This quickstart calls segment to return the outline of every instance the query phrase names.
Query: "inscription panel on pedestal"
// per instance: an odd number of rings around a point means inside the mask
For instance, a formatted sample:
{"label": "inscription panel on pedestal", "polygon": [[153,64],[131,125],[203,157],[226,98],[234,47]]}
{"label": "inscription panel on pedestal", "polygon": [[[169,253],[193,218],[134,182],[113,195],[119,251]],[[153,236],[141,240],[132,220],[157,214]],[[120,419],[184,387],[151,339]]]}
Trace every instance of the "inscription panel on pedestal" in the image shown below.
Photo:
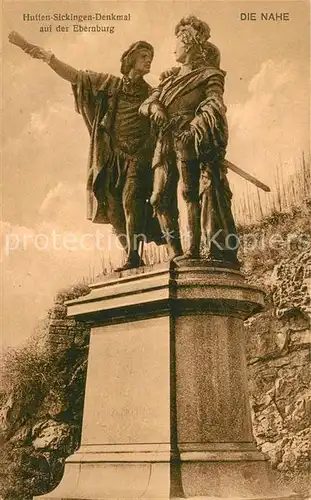
{"label": "inscription panel on pedestal", "polygon": [[82,445],[121,444],[170,443],[169,378],[169,317],[160,317],[120,324],[97,327],[92,329],[89,356],[86,392],[85,409],[82,436]]}

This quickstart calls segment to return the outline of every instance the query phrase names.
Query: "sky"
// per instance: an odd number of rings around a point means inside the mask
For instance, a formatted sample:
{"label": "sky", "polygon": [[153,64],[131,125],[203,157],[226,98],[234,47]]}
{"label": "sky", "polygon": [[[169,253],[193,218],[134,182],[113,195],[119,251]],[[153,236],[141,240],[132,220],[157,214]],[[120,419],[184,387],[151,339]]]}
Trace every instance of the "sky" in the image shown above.
{"label": "sky", "polygon": [[[287,176],[293,172],[295,161],[301,151],[309,149],[309,1],[249,1],[239,2],[226,0],[208,1],[100,1],[79,1],[3,2],[2,79],[3,124],[2,139],[1,213],[2,247],[2,345],[18,345],[31,335],[38,320],[43,317],[58,289],[100,272],[103,255],[107,258],[107,241],[112,228],[93,224],[85,220],[85,185],[88,148],[88,132],[80,116],[75,112],[71,87],[41,61],[32,59],[17,47],[8,43],[7,36],[11,30],[17,31],[29,41],[53,51],[57,57],[77,68],[119,74],[120,57],[133,41],[146,40],[154,46],[155,52],[151,73],[145,79],[156,86],[160,72],[174,65],[174,27],[182,16],[192,13],[207,22],[211,29],[211,40],[221,51],[221,66],[226,72],[225,102],[227,106],[230,137],[226,158],[271,186],[276,165],[281,159]],[[72,33],[72,22],[52,22],[52,32],[40,32],[40,26],[49,26],[51,22],[25,21],[22,15],[49,14],[71,14],[131,14],[131,21],[97,22],[115,26],[115,33]],[[229,178],[235,200],[242,196],[245,185],[234,173]],[[288,13],[289,21],[262,21],[259,16],[263,13]],[[91,242],[99,230],[104,236],[103,251],[96,250]],[[256,13],[257,21],[241,21],[241,13]],[[87,249],[72,242],[76,238],[79,242],[85,234],[89,235]],[[55,31],[58,24],[70,26],[67,33]],[[119,259],[120,251],[116,249],[111,256],[112,261]],[[55,236],[53,246],[50,239]],[[56,234],[59,244],[55,245]]]}

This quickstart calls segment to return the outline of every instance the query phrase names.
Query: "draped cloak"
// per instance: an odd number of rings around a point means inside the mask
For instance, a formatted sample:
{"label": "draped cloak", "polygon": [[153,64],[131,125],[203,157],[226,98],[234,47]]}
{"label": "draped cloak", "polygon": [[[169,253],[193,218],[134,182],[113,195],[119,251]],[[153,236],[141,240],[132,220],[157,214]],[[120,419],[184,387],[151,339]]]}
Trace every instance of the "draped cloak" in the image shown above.
{"label": "draped cloak", "polygon": [[[150,114],[152,104],[164,109],[169,121],[165,129],[160,129],[153,159],[153,167],[164,166],[169,170],[172,166],[172,157],[176,157],[176,162],[187,166],[188,174],[197,165],[200,170],[200,178],[198,194],[201,204],[201,228],[203,237],[207,242],[211,240],[212,236],[219,231],[222,244],[229,235],[236,236],[236,229],[231,210],[231,193],[226,175],[226,169],[222,163],[225,155],[228,138],[228,129],[226,117],[226,108],[223,102],[225,72],[212,66],[203,65],[179,77],[179,68],[174,68],[168,72],[158,86],[140,108],[140,112],[146,115]],[[192,130],[193,138],[184,145],[178,137],[181,133]]]}
{"label": "draped cloak", "polygon": [[[100,181],[100,175],[112,156],[112,152],[109,130],[111,125],[113,109],[115,108],[119,88],[121,83],[121,79],[109,74],[99,73],[95,73],[88,71],[79,71],[78,76],[77,83],[72,85],[75,101],[75,109],[83,118],[88,130],[90,136],[90,140],[87,171],[87,218],[93,222],[110,223],[106,216],[101,210],[101,204],[96,195],[97,186]],[[104,116],[106,119],[106,127],[100,126]]]}
{"label": "draped cloak", "polygon": [[[124,120],[119,118],[118,122],[120,130],[119,134],[125,139],[122,144],[118,144],[118,134],[115,128],[117,113],[120,109],[119,97],[126,82],[125,77],[121,78],[109,74],[86,71],[79,71],[77,82],[72,85],[75,102],[75,109],[83,118],[88,130],[90,138],[87,172],[87,219],[97,223],[112,223],[108,218],[105,192],[112,188],[116,203],[122,204],[122,197],[117,190],[117,186],[122,184],[122,175],[126,175],[126,169],[131,162],[137,163],[144,177],[152,174],[151,169],[152,149],[149,120],[139,115],[132,112],[130,117],[126,116]],[[142,225],[141,233],[145,231],[148,241],[153,240],[160,244],[164,243],[162,234],[156,220],[152,218],[152,209],[146,202],[146,220]],[[151,88],[143,79],[140,83],[140,90],[145,96],[141,98],[141,103],[150,94]],[[140,144],[135,144],[135,138],[139,138],[139,133],[146,123],[146,140],[140,137]],[[125,133],[130,126],[131,128],[129,135],[134,143],[131,147]],[[146,121],[139,129],[139,125],[142,119]],[[133,163],[128,170],[133,171]]]}

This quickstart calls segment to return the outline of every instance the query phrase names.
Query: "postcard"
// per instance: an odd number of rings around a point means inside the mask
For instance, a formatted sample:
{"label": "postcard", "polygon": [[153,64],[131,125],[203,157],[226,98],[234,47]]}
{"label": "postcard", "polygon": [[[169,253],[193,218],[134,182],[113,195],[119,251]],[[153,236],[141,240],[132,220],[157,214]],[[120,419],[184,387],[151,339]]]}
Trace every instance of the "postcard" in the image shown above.
{"label": "postcard", "polygon": [[[2,0],[2,106],[1,317],[2,333],[0,401],[1,453],[0,500],[43,498],[154,498],[201,497],[223,499],[260,496],[259,483],[266,498],[305,498],[308,493],[309,405],[310,289],[309,285],[310,247],[310,4],[305,0],[134,0],[128,1],[100,0]],[[281,489],[270,484],[264,472],[266,462]]]}

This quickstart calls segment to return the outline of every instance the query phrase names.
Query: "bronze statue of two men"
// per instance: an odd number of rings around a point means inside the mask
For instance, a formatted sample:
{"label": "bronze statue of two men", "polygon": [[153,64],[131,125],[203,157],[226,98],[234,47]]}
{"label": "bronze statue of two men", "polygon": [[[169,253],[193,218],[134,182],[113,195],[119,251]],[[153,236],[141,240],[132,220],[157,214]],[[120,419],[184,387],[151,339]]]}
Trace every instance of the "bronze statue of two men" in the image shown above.
{"label": "bronze statue of two men", "polygon": [[[159,244],[167,243],[171,260],[200,259],[200,247],[205,247],[205,258],[237,264],[236,245],[230,245],[230,238],[237,235],[231,209],[231,194],[227,180],[224,160],[228,138],[226,110],[223,100],[225,72],[220,69],[220,51],[209,42],[210,30],[208,25],[194,16],[189,16],[181,20],[176,27],[176,61],[181,65],[162,73],[158,87],[153,90],[143,78],[149,72],[154,53],[153,47],[145,41],[139,41],[131,45],[121,58],[121,77],[88,71],[79,71],[56,58],[52,53],[29,43],[14,31],[8,39],[33,57],[44,60],[58,75],[72,84],[76,109],[82,116],[90,135],[87,188],[88,219],[98,223],[111,223],[127,255],[127,260],[121,270],[137,267],[143,264],[139,250],[140,241],[153,241]],[[177,195],[178,183],[185,203],[189,240],[188,248],[183,251],[180,238]]]}

